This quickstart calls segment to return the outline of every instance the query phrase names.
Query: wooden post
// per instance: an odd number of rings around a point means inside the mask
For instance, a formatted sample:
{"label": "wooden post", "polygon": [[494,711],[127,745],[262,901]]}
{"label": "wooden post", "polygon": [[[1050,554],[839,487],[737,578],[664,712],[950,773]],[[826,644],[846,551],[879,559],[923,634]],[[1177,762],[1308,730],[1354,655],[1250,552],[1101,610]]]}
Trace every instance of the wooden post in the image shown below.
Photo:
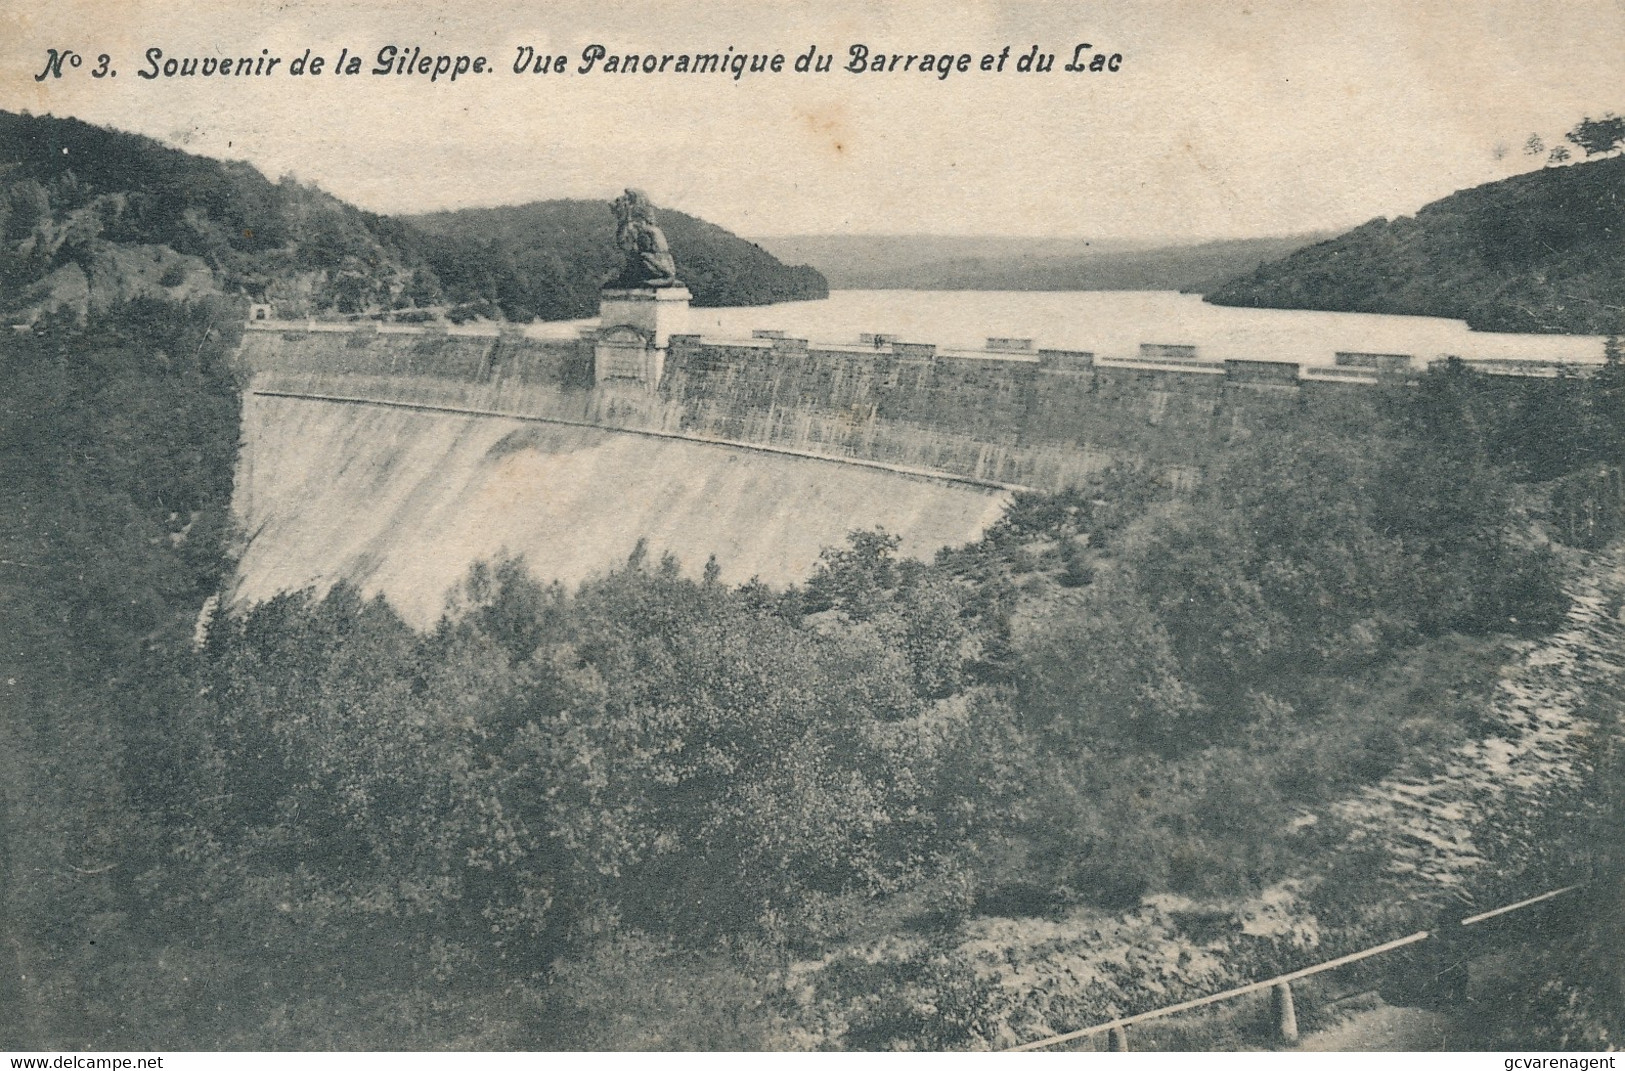
{"label": "wooden post", "polygon": [[1296,1018],[1294,996],[1289,982],[1281,982],[1272,988],[1272,1004],[1280,1040],[1294,1045],[1300,1037]]}
{"label": "wooden post", "polygon": [[1125,1052],[1130,1051],[1125,1029],[1120,1026],[1110,1028],[1107,1037],[1107,1052]]}

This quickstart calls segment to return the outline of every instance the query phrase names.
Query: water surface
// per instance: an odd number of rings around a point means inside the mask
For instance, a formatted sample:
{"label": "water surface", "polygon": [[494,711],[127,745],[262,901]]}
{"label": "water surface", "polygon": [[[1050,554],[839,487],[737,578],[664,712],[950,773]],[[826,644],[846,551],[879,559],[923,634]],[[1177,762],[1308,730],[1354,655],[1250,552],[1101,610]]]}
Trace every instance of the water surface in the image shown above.
{"label": "water surface", "polygon": [[[1135,358],[1142,342],[1196,345],[1200,359],[1264,359],[1330,366],[1337,350],[1411,354],[1419,365],[1448,354],[1471,359],[1525,359],[1590,363],[1602,361],[1601,336],[1507,334],[1470,331],[1463,321],[1430,317],[1220,307],[1204,303],[1199,295],[1162,291],[913,291],[850,290],[832,292],[828,299],[745,308],[695,308],[690,311],[690,331],[720,338],[748,338],[755,329],[774,329],[818,342],[856,344],[863,333],[894,334],[904,341],[934,343],[940,348],[982,349],[989,337],[1031,338],[1036,347],[1089,350],[1102,357]],[[596,322],[588,320],[548,327],[567,332]]]}

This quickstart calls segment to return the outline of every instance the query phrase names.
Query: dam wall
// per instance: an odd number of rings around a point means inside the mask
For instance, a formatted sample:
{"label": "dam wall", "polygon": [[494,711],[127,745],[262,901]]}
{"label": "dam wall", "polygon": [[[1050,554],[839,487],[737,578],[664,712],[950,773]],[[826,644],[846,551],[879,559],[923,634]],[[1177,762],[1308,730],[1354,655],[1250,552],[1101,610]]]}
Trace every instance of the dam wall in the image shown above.
{"label": "dam wall", "polygon": [[412,410],[401,406],[288,398],[250,392],[243,405],[243,440],[234,487],[234,511],[246,537],[230,602],[252,605],[285,591],[324,591],[344,579],[367,595],[383,594],[407,622],[430,627],[446,608],[448,595],[478,561],[520,555],[537,577],[570,585],[623,564],[642,539],[651,563],[673,554],[685,575],[698,578],[714,554],[722,582],[797,583],[811,574],[823,547],[841,545],[849,531],[881,526],[901,537],[900,553],[926,559],[940,547],[971,542],[1002,514],[1009,495],[999,490],[729,446],[517,419]]}
{"label": "dam wall", "polygon": [[513,379],[579,390],[593,386],[592,351],[575,340],[533,339],[513,330],[496,333],[453,332],[431,328],[389,329],[316,326],[266,329],[259,323],[250,323],[238,355],[250,370],[364,376],[425,376],[470,382]]}
{"label": "dam wall", "polygon": [[1376,383],[1409,381],[1402,355],[1352,354],[1339,366],[1314,370],[1279,361],[1203,361],[1194,348],[1159,343],[1134,360],[1101,360],[1086,352],[1033,349],[1022,340],[992,339],[987,350],[953,351],[876,335],[856,345],[816,344],[772,333],[727,341],[674,333],[662,351],[657,381],[595,375],[595,332],[254,324],[245,333],[238,360],[250,378],[234,507],[248,537],[233,598],[252,603],[282,590],[324,589],[341,578],[387,598],[414,624],[430,624],[473,561],[521,554],[540,578],[572,583],[620,564],[642,538],[654,558],[669,552],[695,577],[714,554],[726,581],[795,582],[809,575],[822,548],[841,543],[849,531],[881,525],[903,538],[902,552],[920,557],[973,540],[1000,516],[1012,490],[1066,488],[1118,458],[1161,466],[1167,478],[1182,482],[1225,445],[1288,421],[1358,419]]}
{"label": "dam wall", "polygon": [[536,337],[511,329],[499,334],[422,329],[305,330],[256,323],[246,332],[240,357],[261,391],[377,399],[743,443],[945,473],[1004,486],[1057,490],[1120,457],[1180,468],[1193,467],[1224,443],[1307,408],[1347,406],[1349,392],[1378,379],[1378,372],[1360,368],[1337,369],[1335,375],[1312,375],[1284,362],[1175,360],[1101,361],[1089,353],[1003,347],[986,351],[942,351],[933,345],[886,339],[844,347],[776,336],[724,341],[679,334],[671,338],[659,384],[612,380],[595,386],[590,337]]}
{"label": "dam wall", "polygon": [[673,340],[660,393],[681,405],[688,420],[726,438],[754,441],[790,441],[812,427],[830,451],[859,457],[885,450],[896,432],[912,449],[914,461],[1028,486],[1057,489],[1114,457],[1127,456],[1176,465],[1197,465],[1216,442],[1305,403],[1298,394],[1263,394],[1211,368],[1192,369],[1100,362],[1087,353],[1042,350],[1032,355],[934,351],[934,347],[899,344],[882,352],[812,347],[781,339],[768,346],[680,337]]}

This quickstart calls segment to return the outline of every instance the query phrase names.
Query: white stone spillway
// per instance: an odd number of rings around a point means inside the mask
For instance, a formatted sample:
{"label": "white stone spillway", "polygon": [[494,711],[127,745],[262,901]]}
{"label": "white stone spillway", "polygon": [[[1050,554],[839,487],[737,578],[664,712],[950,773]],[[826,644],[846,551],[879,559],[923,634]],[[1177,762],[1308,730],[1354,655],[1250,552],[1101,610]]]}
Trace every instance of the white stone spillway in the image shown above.
{"label": "white stone spillway", "polygon": [[641,537],[652,561],[669,552],[696,578],[714,553],[726,583],[758,578],[775,586],[807,578],[825,546],[841,544],[850,530],[881,526],[902,538],[901,552],[918,558],[974,539],[1001,514],[1008,495],[998,490],[932,480],[828,461],[614,431],[493,417],[255,394],[246,393],[234,508],[247,539],[232,597],[239,606],[305,587],[321,592],[343,579],[370,595],[381,592],[408,622],[424,627],[440,616],[448,593],[478,560],[521,555],[539,579],[572,585],[624,563]]}

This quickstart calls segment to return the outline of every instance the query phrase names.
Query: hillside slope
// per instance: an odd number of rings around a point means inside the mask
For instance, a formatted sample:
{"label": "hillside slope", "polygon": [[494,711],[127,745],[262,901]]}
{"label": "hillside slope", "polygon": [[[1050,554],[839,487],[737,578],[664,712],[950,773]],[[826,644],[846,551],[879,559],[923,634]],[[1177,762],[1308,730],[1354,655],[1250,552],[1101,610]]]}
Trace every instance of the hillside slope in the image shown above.
{"label": "hillside slope", "polygon": [[365,212],[289,178],[273,183],[246,163],[214,160],[169,148],[149,138],[101,128],[75,120],[0,113],[0,281],[5,297],[1,310],[16,320],[32,319],[40,310],[63,307],[79,316],[135,296],[175,298],[214,291],[276,300],[298,314],[363,312],[388,305],[425,266],[400,223]]}
{"label": "hillside slope", "polygon": [[1604,334],[1620,331],[1625,314],[1625,157],[1613,157],[1566,167],[1552,167],[1458,192],[1422,208],[1414,217],[1373,220],[1343,235],[1270,263],[1207,294],[1211,303],[1234,306],[1427,315],[1463,319],[1478,330]]}
{"label": "hillside slope", "polygon": [[[407,220],[369,213],[288,176],[273,182],[247,163],[215,160],[174,149],[148,138],[65,119],[0,112],[0,313],[13,322],[31,322],[43,312],[61,308],[78,318],[138,297],[178,300],[218,292],[271,302],[280,316],[328,318],[402,314],[421,321],[448,312],[455,318],[564,319],[593,314],[599,285],[618,267],[611,215],[606,202],[556,202],[431,217],[427,231]],[[822,297],[828,290],[815,270],[788,268],[755,246],[719,228],[679,212],[660,213],[680,265],[700,304],[723,305]]]}

